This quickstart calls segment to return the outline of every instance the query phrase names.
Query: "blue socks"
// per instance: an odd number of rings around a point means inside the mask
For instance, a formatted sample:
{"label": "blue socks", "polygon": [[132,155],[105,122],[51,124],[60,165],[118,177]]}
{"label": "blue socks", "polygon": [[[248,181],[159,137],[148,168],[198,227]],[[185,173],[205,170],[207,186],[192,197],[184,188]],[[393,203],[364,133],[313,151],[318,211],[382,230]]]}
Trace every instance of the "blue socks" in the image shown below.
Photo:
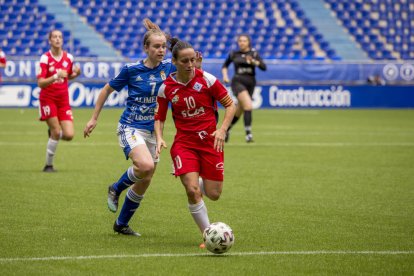
{"label": "blue socks", "polygon": [[126,189],[130,186],[136,182],[137,182],[142,179],[140,178],[139,178],[134,175],[133,166],[132,166],[127,169],[127,170],[113,186],[114,189],[118,195],[121,194],[122,191]]}
{"label": "blue socks", "polygon": [[140,203],[144,196],[136,194],[132,189],[129,189],[125,198],[125,200],[122,209],[116,222],[117,224],[118,225],[127,226],[129,221],[136,211],[140,205]]}

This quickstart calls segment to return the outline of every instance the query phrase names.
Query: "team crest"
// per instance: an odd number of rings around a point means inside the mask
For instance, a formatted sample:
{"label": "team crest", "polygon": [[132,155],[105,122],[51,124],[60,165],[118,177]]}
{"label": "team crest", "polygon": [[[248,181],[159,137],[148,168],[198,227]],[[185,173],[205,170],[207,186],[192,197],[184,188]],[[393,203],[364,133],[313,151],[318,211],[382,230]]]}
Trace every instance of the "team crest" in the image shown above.
{"label": "team crest", "polygon": [[161,71],[160,74],[161,79],[164,80],[166,79],[166,75],[164,71]]}
{"label": "team crest", "polygon": [[176,95],[172,98],[171,102],[174,104],[178,102],[179,101],[179,97],[180,96]]}
{"label": "team crest", "polygon": [[65,60],[62,64],[62,66],[66,68],[68,66],[68,62],[66,61]]}
{"label": "team crest", "polygon": [[196,82],[193,87],[193,89],[199,92],[200,92],[203,86],[203,85],[197,82]]}

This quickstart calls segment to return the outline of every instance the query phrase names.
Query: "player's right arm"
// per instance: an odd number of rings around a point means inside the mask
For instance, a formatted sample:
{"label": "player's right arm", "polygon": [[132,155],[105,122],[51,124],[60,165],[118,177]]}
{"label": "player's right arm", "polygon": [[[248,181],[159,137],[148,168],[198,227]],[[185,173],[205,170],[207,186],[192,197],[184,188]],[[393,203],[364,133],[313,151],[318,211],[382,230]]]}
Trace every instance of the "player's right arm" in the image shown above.
{"label": "player's right arm", "polygon": [[104,104],[109,96],[114,90],[109,84],[106,84],[99,94],[97,101],[95,105],[95,108],[91,118],[87,123],[84,130],[84,138],[89,137],[92,132],[96,126],[98,121],[99,115],[104,105]]}
{"label": "player's right arm", "polygon": [[228,66],[231,64],[232,60],[232,53],[233,52],[229,53],[229,54],[222,67],[222,71],[223,81],[225,83],[229,83],[230,81],[228,74]]}
{"label": "player's right arm", "polygon": [[99,115],[103,107],[105,102],[109,96],[114,90],[119,91],[125,86],[128,85],[129,79],[129,74],[128,65],[124,65],[123,67],[117,76],[104,86],[99,95],[96,103],[94,111],[91,118],[85,127],[84,132],[84,138],[89,137],[91,133],[96,126]]}
{"label": "player's right arm", "polygon": [[157,105],[155,111],[155,115],[154,130],[156,137],[157,146],[156,151],[156,158],[158,158],[163,148],[167,148],[167,145],[163,137],[163,133],[164,125],[165,122],[168,109],[168,100],[165,96],[165,84],[162,84],[158,92],[157,101]]}

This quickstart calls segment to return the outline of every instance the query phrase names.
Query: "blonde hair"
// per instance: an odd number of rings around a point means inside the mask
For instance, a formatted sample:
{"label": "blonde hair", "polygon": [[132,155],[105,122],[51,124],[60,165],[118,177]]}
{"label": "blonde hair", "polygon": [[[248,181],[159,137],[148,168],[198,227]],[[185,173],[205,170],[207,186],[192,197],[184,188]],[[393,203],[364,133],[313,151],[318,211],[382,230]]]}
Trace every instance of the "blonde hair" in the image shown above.
{"label": "blonde hair", "polygon": [[149,45],[150,43],[150,39],[151,35],[157,35],[164,36],[168,42],[169,41],[170,41],[171,36],[165,33],[164,33],[158,25],[147,18],[146,17],[143,21],[144,26],[147,30],[148,31],[144,34],[143,43],[144,47]]}

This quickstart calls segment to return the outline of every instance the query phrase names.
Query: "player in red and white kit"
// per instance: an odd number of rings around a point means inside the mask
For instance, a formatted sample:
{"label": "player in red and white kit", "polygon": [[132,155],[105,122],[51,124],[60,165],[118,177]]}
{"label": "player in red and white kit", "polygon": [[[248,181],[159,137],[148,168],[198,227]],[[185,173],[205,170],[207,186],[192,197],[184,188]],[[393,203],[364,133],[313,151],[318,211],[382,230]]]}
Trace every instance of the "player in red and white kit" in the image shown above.
{"label": "player in red and white kit", "polygon": [[43,170],[45,172],[54,172],[53,164],[53,160],[59,140],[62,139],[68,141],[72,140],[74,133],[74,129],[72,111],[69,103],[68,80],[73,79],[80,75],[80,69],[73,65],[73,56],[62,49],[63,41],[62,33],[58,30],[54,30],[49,33],[49,42],[51,49],[41,56],[39,72],[37,76],[38,80],[38,85],[41,89],[39,100],[40,121],[46,121],[49,128],[49,139],[47,144],[46,157],[46,164]]}
{"label": "player in red and white kit", "polygon": [[[4,50],[3,52],[1,48],[0,49],[0,68],[5,68],[6,66],[6,61],[7,63],[5,52],[4,54]],[[2,78],[1,76],[1,72],[0,74],[0,84],[1,82]]]}
{"label": "player in red and white kit", "polygon": [[[227,129],[231,122],[235,112],[235,106],[225,87],[212,75],[195,68],[196,58],[196,53],[191,45],[185,42],[173,39],[171,44],[172,50],[172,60],[177,69],[176,73],[171,74],[160,88],[157,97],[157,108],[155,116],[155,131],[157,139],[157,155],[162,149],[167,147],[163,137],[163,129],[169,102],[172,107],[172,113],[177,131],[172,147],[170,151],[174,166],[174,174],[180,177],[181,181],[185,188],[188,199],[190,213],[193,217],[201,232],[210,225],[207,209],[203,200],[202,193],[212,200],[218,200],[222,192],[224,168],[224,155],[223,151],[224,141]],[[225,107],[224,118],[220,128],[217,128],[217,100]]]}

